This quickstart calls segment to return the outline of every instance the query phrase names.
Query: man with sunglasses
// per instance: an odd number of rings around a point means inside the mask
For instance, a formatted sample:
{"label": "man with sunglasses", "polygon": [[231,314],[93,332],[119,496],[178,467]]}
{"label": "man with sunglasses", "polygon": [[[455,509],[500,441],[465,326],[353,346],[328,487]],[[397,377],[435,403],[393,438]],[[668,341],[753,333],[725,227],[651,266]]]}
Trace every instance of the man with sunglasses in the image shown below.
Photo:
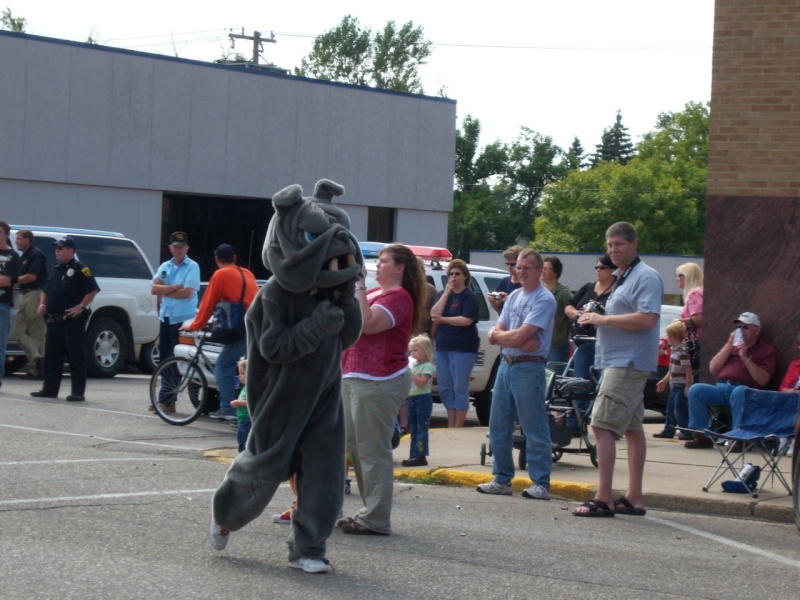
{"label": "man with sunglasses", "polygon": [[[776,350],[760,339],[761,325],[759,317],[751,312],[743,312],[734,322],[737,326],[721,349],[711,360],[709,370],[716,379],[716,385],[696,383],[691,387],[688,396],[690,417],[689,428],[695,430],[702,430],[707,427],[709,418],[709,407],[729,406],[731,411],[732,428],[737,428],[740,423],[744,393],[747,388],[765,389],[774,375],[776,368]],[[692,449],[713,447],[711,440],[701,433],[695,433],[693,439],[684,443],[684,447]]]}

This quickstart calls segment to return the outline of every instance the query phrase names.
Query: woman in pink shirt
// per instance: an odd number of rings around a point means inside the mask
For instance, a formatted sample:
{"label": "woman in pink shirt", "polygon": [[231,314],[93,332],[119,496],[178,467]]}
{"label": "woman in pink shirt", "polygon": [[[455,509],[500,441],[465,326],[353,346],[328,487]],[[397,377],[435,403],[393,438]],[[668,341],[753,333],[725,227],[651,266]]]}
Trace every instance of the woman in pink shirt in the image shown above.
{"label": "woman in pink shirt", "polygon": [[363,322],[362,334],[358,342],[343,353],[343,396],[348,446],[363,506],[354,517],[341,518],[337,525],[344,533],[362,535],[389,535],[393,491],[394,469],[391,442],[395,419],[411,385],[407,350],[412,331],[421,324],[424,317],[425,280],[424,271],[411,250],[401,244],[392,244],[383,248],[379,254],[376,276],[378,286],[367,291],[364,285],[356,285],[356,299],[361,307]]}
{"label": "woman in pink shirt", "polygon": [[693,322],[698,334],[698,338],[702,337],[703,307],[703,274],[701,268],[695,263],[688,262],[681,265],[676,269],[676,274],[679,286],[683,290],[684,304],[679,320],[683,322],[689,331],[691,325],[690,321]]}

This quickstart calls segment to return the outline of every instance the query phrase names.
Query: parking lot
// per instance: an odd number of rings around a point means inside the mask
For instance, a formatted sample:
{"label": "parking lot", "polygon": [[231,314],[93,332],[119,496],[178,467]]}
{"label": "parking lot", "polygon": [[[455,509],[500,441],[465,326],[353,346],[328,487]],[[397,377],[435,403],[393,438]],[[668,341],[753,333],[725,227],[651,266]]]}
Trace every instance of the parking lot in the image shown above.
{"label": "parking lot", "polygon": [[[146,376],[124,375],[112,379],[90,380],[85,404],[29,397],[37,383],[14,376],[6,378],[0,396],[0,549],[0,594],[5,598],[220,598],[231,597],[320,598],[385,597],[458,598],[529,597],[532,589],[546,597],[659,597],[663,595],[742,598],[765,594],[793,598],[787,579],[796,581],[800,560],[795,526],[651,511],[645,519],[618,518],[599,523],[569,518],[570,501],[535,502],[481,495],[468,488],[399,483],[395,484],[392,537],[376,539],[333,533],[328,552],[337,572],[324,578],[288,570],[285,544],[288,528],[264,518],[233,534],[226,552],[213,552],[207,541],[210,496],[228,466],[203,456],[206,450],[234,445],[233,428],[204,418],[186,427],[169,426],[147,411]],[[265,517],[290,505],[290,492],[287,486],[280,488]],[[345,512],[352,514],[360,504],[356,492],[345,498]],[[744,570],[749,573],[746,583],[738,575]]]}

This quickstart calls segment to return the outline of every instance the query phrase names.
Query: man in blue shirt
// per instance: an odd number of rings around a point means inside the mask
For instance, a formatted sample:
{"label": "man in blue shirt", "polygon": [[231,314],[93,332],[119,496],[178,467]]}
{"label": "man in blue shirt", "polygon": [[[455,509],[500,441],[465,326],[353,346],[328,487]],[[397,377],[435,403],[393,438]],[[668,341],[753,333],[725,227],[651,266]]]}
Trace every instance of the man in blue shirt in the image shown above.
{"label": "man in blue shirt", "polygon": [[[592,412],[591,423],[596,442],[599,472],[599,481],[596,498],[575,509],[573,515],[585,517],[612,517],[616,514],[644,515],[642,483],[646,452],[646,441],[643,429],[644,408],[643,393],[649,373],[657,369],[659,334],[658,326],[663,294],[663,282],[656,271],[641,261],[637,254],[638,238],[633,225],[620,221],[607,229],[606,238],[609,256],[616,267],[617,282],[606,304],[605,314],[585,312],[579,321],[580,325],[594,325],[597,329],[595,368],[603,370],[601,385]],[[626,438],[629,477],[627,493],[616,500],[612,498],[613,473],[616,456],[616,439]]]}
{"label": "man in blue shirt", "polygon": [[[169,244],[172,258],[159,267],[151,285],[151,293],[159,298],[160,309],[159,360],[162,361],[174,355],[174,348],[177,344],[180,326],[186,321],[194,319],[198,304],[197,294],[200,287],[200,272],[198,264],[187,256],[189,250],[188,237],[185,232],[178,231],[171,234]],[[160,402],[168,412],[172,403],[172,399],[162,396]],[[154,411],[152,404],[148,410]]]}
{"label": "man in blue shirt", "polygon": [[501,358],[495,380],[489,426],[490,442],[494,459],[492,482],[478,485],[477,491],[484,494],[512,495],[511,482],[515,473],[512,436],[517,416],[526,439],[526,452],[528,471],[533,486],[522,492],[523,498],[550,500],[550,477],[552,465],[552,450],[548,419],[545,408],[546,401],[545,362],[551,345],[556,307],[556,299],[540,282],[543,265],[542,256],[530,249],[523,249],[517,258],[516,267],[521,287],[509,295],[497,324],[488,334],[488,343],[502,347]]}

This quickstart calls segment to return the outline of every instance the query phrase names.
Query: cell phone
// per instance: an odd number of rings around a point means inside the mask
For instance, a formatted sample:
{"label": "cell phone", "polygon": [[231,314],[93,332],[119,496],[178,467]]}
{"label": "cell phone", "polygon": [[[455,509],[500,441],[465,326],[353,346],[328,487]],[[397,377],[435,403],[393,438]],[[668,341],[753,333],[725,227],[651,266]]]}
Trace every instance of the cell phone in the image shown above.
{"label": "cell phone", "polygon": [[740,345],[743,341],[743,336],[741,328],[737,328],[735,332],[733,343],[734,347]]}

